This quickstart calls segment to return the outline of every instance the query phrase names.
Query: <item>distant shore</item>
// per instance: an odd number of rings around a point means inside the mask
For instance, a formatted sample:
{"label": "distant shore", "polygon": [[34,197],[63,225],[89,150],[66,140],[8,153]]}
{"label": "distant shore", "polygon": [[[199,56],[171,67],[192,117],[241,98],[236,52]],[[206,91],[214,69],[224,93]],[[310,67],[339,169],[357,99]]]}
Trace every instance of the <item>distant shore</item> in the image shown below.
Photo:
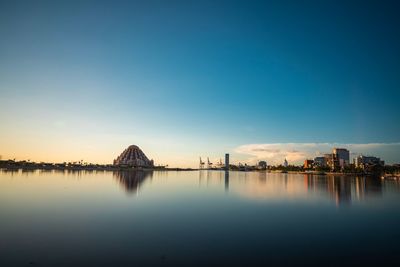
{"label": "distant shore", "polygon": [[20,167],[22,166],[17,167],[13,166],[14,167],[6,167],[0,166],[0,170],[12,171],[15,170],[33,171],[38,170],[50,171],[54,170],[63,171],[195,171],[199,169],[183,168],[146,168],[138,167],[134,168],[130,167],[117,167],[119,166],[113,167],[85,167],[87,166],[81,167]]}
{"label": "distant shore", "polygon": [[[25,161],[0,160],[0,170],[9,171],[15,171],[19,170],[26,171],[32,171],[36,170],[51,171],[53,170],[58,171],[226,171],[222,168],[203,169],[195,168],[169,168],[165,166],[143,167],[138,167],[115,165],[88,164],[72,163],[40,163]],[[400,178],[400,173],[370,173],[348,172],[335,172],[311,170],[303,171],[294,171],[259,169],[250,169],[246,170],[236,169],[232,169],[229,171],[246,172],[261,172],[286,174],[296,174],[315,175],[319,176],[323,175],[336,176],[378,176],[384,178],[391,178],[396,179]]]}
{"label": "distant shore", "polygon": [[161,171],[189,171],[196,170],[198,169],[186,168],[169,168],[164,166],[144,167],[136,167],[116,165],[87,164],[65,163],[39,163],[24,161],[18,161],[4,160],[0,162],[0,169],[7,170],[56,170],[83,171],[141,171],[139,170],[146,171],[154,170]]}
{"label": "distant shore", "polygon": [[[0,170],[7,171],[34,171],[38,170],[45,171],[91,171],[89,172],[96,171],[225,171],[222,169],[205,169],[183,168],[166,168],[164,167],[160,168],[156,167],[152,168],[146,168],[138,167],[134,168],[130,167],[110,166],[95,167],[89,166],[67,166],[63,167],[55,166],[1,166],[0,164]],[[363,173],[354,173],[332,172],[319,172],[315,171],[313,172],[291,171],[286,171],[256,170],[241,171],[237,170],[230,170],[236,172],[262,172],[274,174],[300,174],[322,176],[370,176],[373,174]],[[400,177],[400,175],[383,174],[382,177]]]}

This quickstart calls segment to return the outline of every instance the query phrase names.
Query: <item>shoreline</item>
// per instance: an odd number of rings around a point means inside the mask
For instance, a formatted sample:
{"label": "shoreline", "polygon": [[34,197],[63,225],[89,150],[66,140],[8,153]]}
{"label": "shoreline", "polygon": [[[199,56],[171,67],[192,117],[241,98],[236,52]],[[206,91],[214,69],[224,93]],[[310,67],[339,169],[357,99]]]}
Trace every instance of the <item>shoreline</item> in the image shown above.
{"label": "shoreline", "polygon": [[121,167],[122,168],[115,167],[117,168],[93,168],[81,167],[83,168],[77,167],[55,168],[43,168],[39,167],[35,168],[28,167],[30,168],[22,167],[0,167],[0,170],[7,171],[16,171],[20,170],[25,171],[34,171],[38,170],[47,171],[197,171],[197,169],[183,168],[127,168]]}
{"label": "shoreline", "polygon": [[16,171],[20,170],[25,171],[33,171],[37,170],[48,171],[195,171],[198,169],[184,168],[169,168],[161,167],[147,168],[139,167],[135,168],[131,167],[109,166],[67,166],[63,167],[57,166],[0,166],[0,170],[9,171]]}
{"label": "shoreline", "polygon": [[[45,171],[226,171],[223,169],[205,169],[183,168],[169,168],[161,167],[147,168],[139,167],[135,168],[131,167],[113,166],[58,166],[54,165],[52,166],[0,166],[0,170],[5,172],[10,171],[10,172],[22,170],[23,171],[34,171],[38,170]],[[229,170],[235,172],[262,172],[274,174],[301,174],[321,176],[379,176],[384,178],[389,177],[399,177],[400,179],[400,174],[380,174],[380,175],[368,173],[351,173],[337,172],[303,171],[289,171],[267,170],[248,170],[244,171],[240,170]]]}

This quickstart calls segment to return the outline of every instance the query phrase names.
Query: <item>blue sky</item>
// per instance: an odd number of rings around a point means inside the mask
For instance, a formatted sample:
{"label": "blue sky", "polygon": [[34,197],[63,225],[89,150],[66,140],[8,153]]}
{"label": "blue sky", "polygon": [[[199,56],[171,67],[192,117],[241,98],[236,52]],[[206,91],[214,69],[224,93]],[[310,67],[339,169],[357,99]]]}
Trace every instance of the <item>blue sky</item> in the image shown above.
{"label": "blue sky", "polygon": [[[2,124],[0,154],[5,157],[60,161],[84,158],[88,161],[109,162],[127,145],[136,144],[162,164],[194,166],[199,155],[218,158],[226,152],[235,153],[236,160],[247,160],[246,154],[237,153],[239,147],[250,144],[325,143],[352,144],[391,144],[399,142],[400,56],[400,27],[397,12],[399,5],[393,1],[243,1],[1,1],[0,6],[0,117]],[[400,153],[386,152],[384,145],[378,154],[391,162],[400,162]]]}

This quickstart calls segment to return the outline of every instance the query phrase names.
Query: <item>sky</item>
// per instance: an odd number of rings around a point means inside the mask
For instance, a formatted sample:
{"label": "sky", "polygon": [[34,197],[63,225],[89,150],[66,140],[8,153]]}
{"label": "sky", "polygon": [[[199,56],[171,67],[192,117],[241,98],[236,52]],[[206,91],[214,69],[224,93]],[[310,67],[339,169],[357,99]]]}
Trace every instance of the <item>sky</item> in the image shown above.
{"label": "sky", "polygon": [[55,162],[83,160],[89,162],[110,163],[129,145],[136,144],[158,164],[180,167],[197,167],[199,155],[214,161],[231,152],[232,162],[253,162],[264,159],[271,163],[281,163],[286,156],[291,164],[300,163],[306,158],[329,152],[334,145],[348,147],[353,154],[377,155],[389,163],[400,162],[400,29],[399,4],[394,1],[0,1],[0,154],[3,159],[11,158]]}

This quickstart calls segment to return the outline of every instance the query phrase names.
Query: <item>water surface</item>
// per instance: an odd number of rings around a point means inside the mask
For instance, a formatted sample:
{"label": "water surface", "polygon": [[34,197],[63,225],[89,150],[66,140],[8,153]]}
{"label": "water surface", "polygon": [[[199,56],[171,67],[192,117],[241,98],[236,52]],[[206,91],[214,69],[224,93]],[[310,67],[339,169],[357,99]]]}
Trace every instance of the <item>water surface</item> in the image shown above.
{"label": "water surface", "polygon": [[254,172],[195,171],[187,172],[160,171],[150,172],[122,172],[6,171],[0,171],[0,266],[176,266],[181,265],[216,266],[227,265],[233,266],[268,265],[272,266],[299,265],[318,266],[325,265],[336,266],[364,264],[400,265],[400,183],[376,178],[319,176]]}

